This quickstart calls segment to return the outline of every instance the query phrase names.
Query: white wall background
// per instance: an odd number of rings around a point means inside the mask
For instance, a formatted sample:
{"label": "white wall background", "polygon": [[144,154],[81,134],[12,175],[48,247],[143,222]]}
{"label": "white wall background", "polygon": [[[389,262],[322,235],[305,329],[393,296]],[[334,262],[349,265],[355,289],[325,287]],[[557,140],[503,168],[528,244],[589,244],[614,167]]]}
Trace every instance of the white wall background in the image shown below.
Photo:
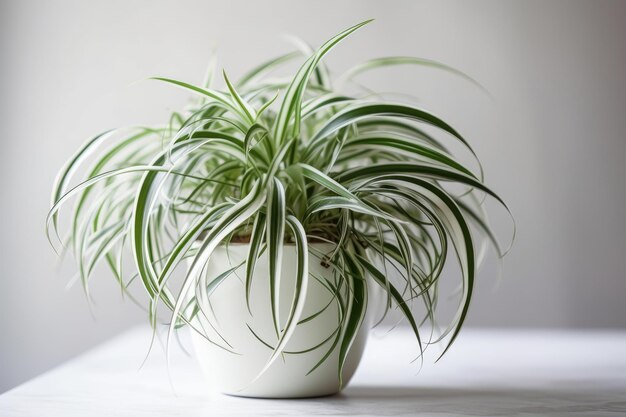
{"label": "white wall background", "polygon": [[61,164],[85,138],[104,129],[138,123],[160,122],[170,109],[182,107],[186,97],[180,91],[150,82],[132,83],[159,74],[199,83],[212,47],[217,45],[222,64],[235,77],[253,64],[290,48],[278,35],[291,32],[315,44],[351,24],[372,17],[378,20],[339,47],[328,59],[333,68],[344,69],[357,60],[382,55],[416,55],[443,61],[459,68],[481,81],[494,95],[495,105],[456,79],[427,70],[376,78],[377,85],[390,89],[404,86],[424,99],[424,105],[445,116],[473,142],[484,163],[488,182],[510,203],[519,225],[519,240],[505,263],[503,280],[496,286],[491,269],[486,271],[471,311],[471,326],[626,327],[626,163],[626,4],[622,2],[534,1],[298,1],[8,1],[0,0],[0,159],[0,392],[21,382],[144,319],[144,313],[121,300],[115,282],[104,275],[93,285],[96,303],[92,317],[79,287],[64,291],[68,276],[55,276],[55,256],[44,238],[43,227],[53,178]]}

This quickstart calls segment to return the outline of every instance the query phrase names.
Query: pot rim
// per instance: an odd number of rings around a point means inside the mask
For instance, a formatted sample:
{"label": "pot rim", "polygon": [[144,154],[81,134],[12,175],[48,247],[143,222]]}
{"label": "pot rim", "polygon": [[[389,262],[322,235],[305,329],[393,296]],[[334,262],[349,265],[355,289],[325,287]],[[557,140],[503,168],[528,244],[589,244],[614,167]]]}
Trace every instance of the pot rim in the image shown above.
{"label": "pot rim", "polygon": [[[227,243],[221,243],[217,246],[219,247],[238,246],[249,246],[251,242],[231,242]],[[307,245],[314,246],[323,245],[327,245],[336,246],[337,244],[338,243],[330,242],[311,242],[307,241]],[[284,242],[283,245],[286,246],[294,246],[297,244],[294,242]],[[201,242],[201,240],[196,240],[196,242]]]}

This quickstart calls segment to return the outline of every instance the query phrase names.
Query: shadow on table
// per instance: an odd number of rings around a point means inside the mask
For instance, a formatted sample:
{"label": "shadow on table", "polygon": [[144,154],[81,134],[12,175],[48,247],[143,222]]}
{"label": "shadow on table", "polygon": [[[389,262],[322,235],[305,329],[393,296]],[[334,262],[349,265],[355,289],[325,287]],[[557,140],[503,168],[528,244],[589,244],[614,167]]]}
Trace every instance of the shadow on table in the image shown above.
{"label": "shadow on table", "polygon": [[584,388],[560,383],[558,387],[542,389],[524,389],[491,387],[469,388],[462,387],[454,388],[415,387],[351,386],[338,396],[318,400],[332,403],[341,408],[347,407],[351,413],[369,413],[381,415],[413,415],[421,413],[492,416],[539,415],[560,415],[574,413],[581,415],[588,415],[592,413],[626,413],[626,392],[606,389],[587,383]]}

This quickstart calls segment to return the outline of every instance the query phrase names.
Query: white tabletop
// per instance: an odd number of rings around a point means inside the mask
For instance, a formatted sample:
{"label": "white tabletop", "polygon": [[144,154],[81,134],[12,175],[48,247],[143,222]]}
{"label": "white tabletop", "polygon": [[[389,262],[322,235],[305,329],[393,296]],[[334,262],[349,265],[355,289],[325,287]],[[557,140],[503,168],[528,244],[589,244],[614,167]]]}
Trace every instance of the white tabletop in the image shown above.
{"label": "white tabletop", "polygon": [[359,370],[350,385],[338,396],[304,400],[271,400],[236,398],[208,392],[194,361],[175,349],[170,370],[172,386],[169,381],[161,347],[156,346],[140,370],[150,338],[149,330],[142,327],[127,332],[105,344],[47,373],[0,396],[0,416],[134,416],[343,415],[498,416],[539,415],[626,416],[626,331],[536,331],[464,330],[450,352],[439,363],[426,362],[421,371],[409,362],[416,351],[406,329],[397,329],[384,337],[382,331],[374,331]]}

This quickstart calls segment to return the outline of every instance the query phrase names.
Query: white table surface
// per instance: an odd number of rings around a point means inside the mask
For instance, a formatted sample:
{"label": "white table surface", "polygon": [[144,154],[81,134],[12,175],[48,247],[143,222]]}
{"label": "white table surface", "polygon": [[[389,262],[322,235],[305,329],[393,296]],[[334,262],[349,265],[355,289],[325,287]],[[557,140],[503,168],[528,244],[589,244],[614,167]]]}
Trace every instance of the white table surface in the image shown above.
{"label": "white table surface", "polygon": [[156,345],[144,366],[140,369],[150,338],[149,329],[141,327],[126,332],[101,346],[0,396],[0,416],[134,416],[344,415],[495,416],[539,415],[610,416],[626,415],[626,332],[608,331],[571,332],[561,331],[464,330],[450,352],[438,363],[426,362],[419,373],[417,366],[408,364],[415,352],[410,335],[405,329],[397,329],[382,338],[383,331],[375,331],[369,342],[364,359],[350,386],[337,396],[303,400],[271,400],[238,398],[209,393],[193,359],[174,348],[170,370],[172,386],[168,378],[162,349]]}

